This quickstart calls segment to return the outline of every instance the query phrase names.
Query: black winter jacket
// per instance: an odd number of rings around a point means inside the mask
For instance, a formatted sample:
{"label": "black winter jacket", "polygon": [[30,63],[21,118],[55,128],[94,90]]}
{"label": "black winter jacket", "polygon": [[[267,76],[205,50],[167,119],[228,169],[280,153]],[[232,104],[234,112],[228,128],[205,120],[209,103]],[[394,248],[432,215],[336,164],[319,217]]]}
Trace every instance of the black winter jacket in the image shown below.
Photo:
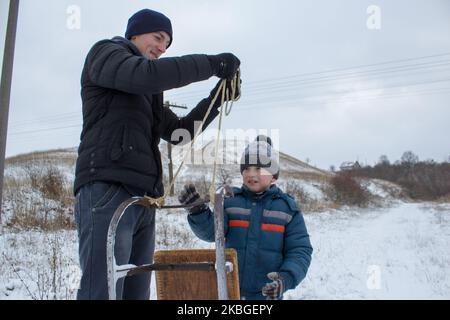
{"label": "black winter jacket", "polygon": [[[81,93],[83,108],[83,128],[80,139],[74,186],[74,194],[84,184],[94,181],[114,182],[140,189],[155,197],[163,195],[161,158],[158,146],[161,138],[169,142],[173,131],[180,128],[187,129],[192,137],[194,133],[194,121],[202,121],[211,101],[211,97],[204,99],[186,116],[180,119],[170,109],[163,107],[163,91],[210,78],[213,74],[207,55],[192,55],[154,60],[149,60],[142,56],[132,42],[120,37],[116,37],[110,40],[103,40],[95,44],[88,53],[81,77]],[[218,115],[217,104],[212,110],[203,129]]]}

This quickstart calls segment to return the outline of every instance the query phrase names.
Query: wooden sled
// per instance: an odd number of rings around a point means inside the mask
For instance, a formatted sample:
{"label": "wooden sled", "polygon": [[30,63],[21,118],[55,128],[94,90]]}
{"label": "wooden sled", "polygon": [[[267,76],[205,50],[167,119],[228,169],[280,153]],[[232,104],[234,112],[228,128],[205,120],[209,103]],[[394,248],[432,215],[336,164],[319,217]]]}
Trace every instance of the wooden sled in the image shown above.
{"label": "wooden sled", "polygon": [[[236,252],[227,249],[227,259],[225,252],[223,206],[224,196],[227,186],[223,186],[216,192],[214,206],[214,225],[216,250],[174,250],[156,254],[155,260],[160,262],[172,259],[175,263],[155,263],[138,266],[131,264],[118,265],[114,254],[117,227],[127,208],[133,205],[141,205],[147,207],[155,207],[155,202],[151,202],[145,197],[133,197],[121,203],[114,213],[108,229],[106,245],[107,282],[109,299],[113,300],[117,299],[116,290],[117,281],[121,278],[144,272],[158,271],[167,272],[159,276],[161,284],[159,288],[161,299],[218,299],[222,300],[233,299],[239,299],[238,271],[237,256]],[[198,296],[197,290],[189,292],[196,292],[191,294],[185,293],[186,297],[182,296],[183,290],[179,290],[178,296],[172,295],[172,291],[178,283],[182,283],[184,279],[191,281],[197,277],[208,279],[211,275],[216,277],[216,282],[206,282],[205,288],[201,287],[205,292]],[[156,206],[158,209],[183,208],[198,205],[196,202],[186,206]],[[232,293],[228,294],[229,278],[231,278]],[[171,280],[172,276],[166,273],[179,274]],[[189,273],[186,277],[185,271],[194,272],[193,276]],[[168,290],[163,289],[168,285]],[[218,291],[213,295],[214,290]],[[206,201],[201,200],[202,204]]]}
{"label": "wooden sled", "polygon": [[[157,299],[160,300],[218,300],[217,276],[215,269],[210,270],[156,270],[156,277]],[[173,265],[186,263],[207,262],[214,264],[216,260],[216,253],[214,249],[189,249],[187,250],[163,250],[155,252],[154,260],[155,264],[164,264]],[[228,300],[239,300],[240,296],[238,272],[237,252],[233,249],[225,249],[225,259],[228,266],[232,266],[232,270],[227,269],[227,278]]]}

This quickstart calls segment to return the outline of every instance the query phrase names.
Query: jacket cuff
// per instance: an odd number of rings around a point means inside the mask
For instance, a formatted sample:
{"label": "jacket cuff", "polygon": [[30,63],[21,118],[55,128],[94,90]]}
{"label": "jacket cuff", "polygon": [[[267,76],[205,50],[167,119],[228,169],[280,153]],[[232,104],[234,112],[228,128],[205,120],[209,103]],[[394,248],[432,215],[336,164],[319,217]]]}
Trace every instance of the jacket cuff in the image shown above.
{"label": "jacket cuff", "polygon": [[194,207],[188,209],[190,215],[193,216],[198,215],[208,210],[210,208],[205,204],[204,204]]}
{"label": "jacket cuff", "polygon": [[188,214],[187,216],[190,221],[195,224],[200,224],[204,223],[208,220],[210,211],[209,207],[206,207],[206,209],[195,214]]}
{"label": "jacket cuff", "polygon": [[294,289],[294,280],[292,276],[287,272],[279,272],[279,274],[281,277],[283,281],[284,287],[285,285],[284,291],[291,290],[289,289]]}

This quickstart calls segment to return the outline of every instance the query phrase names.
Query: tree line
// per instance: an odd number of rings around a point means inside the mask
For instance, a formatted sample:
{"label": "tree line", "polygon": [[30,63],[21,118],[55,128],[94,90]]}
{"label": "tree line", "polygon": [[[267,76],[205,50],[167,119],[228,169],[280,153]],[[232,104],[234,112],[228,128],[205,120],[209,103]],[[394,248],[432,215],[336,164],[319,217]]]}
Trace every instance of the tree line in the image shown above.
{"label": "tree line", "polygon": [[403,187],[405,191],[411,199],[424,200],[436,200],[445,197],[450,197],[450,163],[446,162],[438,163],[433,160],[419,161],[419,157],[411,151],[405,151],[400,159],[391,164],[388,157],[384,155],[380,156],[378,163],[373,166],[364,166],[360,168],[351,170],[352,175],[362,177],[381,179],[393,182]]}

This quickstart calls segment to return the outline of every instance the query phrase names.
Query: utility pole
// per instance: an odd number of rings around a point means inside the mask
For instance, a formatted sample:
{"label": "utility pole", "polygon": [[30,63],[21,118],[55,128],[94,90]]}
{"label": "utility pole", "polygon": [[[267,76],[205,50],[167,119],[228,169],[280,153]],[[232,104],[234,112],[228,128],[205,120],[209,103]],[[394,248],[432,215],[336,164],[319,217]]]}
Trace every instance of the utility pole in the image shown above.
{"label": "utility pole", "polygon": [[10,97],[13,67],[15,43],[17,24],[19,4],[19,0],[10,0],[9,12],[7,26],[3,59],[2,72],[0,86],[0,229],[1,227],[1,214],[3,190],[4,170],[7,132]]}
{"label": "utility pole", "polygon": [[[170,182],[171,182],[173,178],[173,170],[172,151],[172,144],[169,142],[167,142],[167,147],[168,157],[169,163],[168,161],[169,181]],[[187,109],[187,107],[185,106],[181,106],[173,104],[172,104],[168,101],[167,100],[164,104],[164,107],[172,108],[176,108]],[[169,191],[169,195],[172,196],[174,195],[174,185],[172,185],[170,190]]]}

